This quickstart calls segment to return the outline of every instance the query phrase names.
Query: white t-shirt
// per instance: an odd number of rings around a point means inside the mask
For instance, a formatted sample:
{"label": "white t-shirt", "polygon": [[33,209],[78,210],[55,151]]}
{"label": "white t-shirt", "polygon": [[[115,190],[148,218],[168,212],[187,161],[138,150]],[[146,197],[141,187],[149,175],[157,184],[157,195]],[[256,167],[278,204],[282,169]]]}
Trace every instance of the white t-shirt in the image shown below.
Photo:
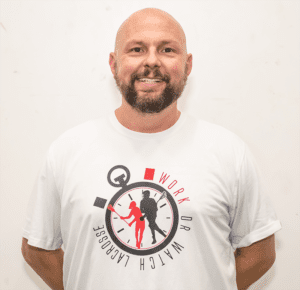
{"label": "white t-shirt", "polygon": [[[237,290],[234,252],[236,248],[248,246],[277,232],[282,228],[269,198],[262,189],[255,163],[245,143],[234,134],[224,128],[182,113],[175,125],[164,131],[156,133],[141,133],[130,130],[119,123],[114,112],[104,117],[89,121],[67,131],[51,144],[29,202],[27,218],[23,233],[29,245],[49,250],[59,249],[64,244],[64,256],[63,279],[65,290],[169,290]],[[144,220],[139,219],[143,214]]]}

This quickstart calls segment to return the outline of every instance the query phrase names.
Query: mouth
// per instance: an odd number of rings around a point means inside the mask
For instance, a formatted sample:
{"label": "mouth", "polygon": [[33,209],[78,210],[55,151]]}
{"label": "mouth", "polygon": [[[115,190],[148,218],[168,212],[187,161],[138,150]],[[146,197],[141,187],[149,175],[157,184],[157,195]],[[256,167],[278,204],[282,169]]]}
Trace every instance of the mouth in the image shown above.
{"label": "mouth", "polygon": [[140,78],[142,79],[138,79],[138,81],[146,84],[154,84],[162,82],[164,82],[160,79],[156,79],[144,78]]}
{"label": "mouth", "polygon": [[160,79],[152,79],[146,78],[142,78],[137,80],[137,89],[144,91],[154,90],[162,88],[164,84],[164,81]]}

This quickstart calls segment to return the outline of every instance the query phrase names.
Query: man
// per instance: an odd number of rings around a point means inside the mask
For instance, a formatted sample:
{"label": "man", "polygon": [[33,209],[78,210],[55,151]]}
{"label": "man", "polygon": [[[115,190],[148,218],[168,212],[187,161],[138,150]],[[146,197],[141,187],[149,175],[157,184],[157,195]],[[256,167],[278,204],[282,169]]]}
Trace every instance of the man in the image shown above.
{"label": "man", "polygon": [[140,205],[141,212],[146,214],[142,217],[144,218],[146,217],[149,223],[149,227],[151,230],[152,236],[152,240],[153,238],[152,244],[155,244],[156,242],[155,234],[155,230],[159,232],[163,237],[166,237],[166,235],[158,226],[155,221],[157,216],[157,210],[158,210],[156,201],[152,198],[150,198],[150,192],[151,191],[147,190],[143,192],[143,198]]}
{"label": "man", "polygon": [[[254,161],[246,145],[234,134],[223,128],[189,116],[177,109],[177,100],[181,95],[192,68],[192,55],[187,53],[185,34],[179,23],[166,12],[156,9],[143,9],[130,16],[122,25],[117,33],[115,51],[110,54],[109,63],[116,82],[122,94],[122,105],[109,116],[87,122],[68,131],[51,144],[29,206],[22,248],[23,256],[28,263],[52,289],[108,289],[112,290],[163,289],[184,290],[203,289],[207,290],[246,289],[268,271],[275,261],[274,233],[282,228],[268,198],[262,190]],[[125,214],[131,201],[137,201],[141,188],[155,191],[158,197],[165,191],[167,195],[159,206],[159,222],[168,234],[161,244],[151,244],[151,237],[144,232],[142,248],[138,249],[131,240],[129,230],[119,216],[106,208],[109,203],[120,215]],[[60,247],[63,242],[65,253]]]}
{"label": "man", "polygon": [[133,200],[130,204],[129,209],[131,209],[130,214],[126,217],[121,216],[122,221],[123,220],[128,219],[132,217],[133,214],[134,218],[129,224],[130,228],[133,223],[136,223],[135,231],[136,243],[137,248],[140,248],[143,236],[143,234],[145,227],[145,221],[140,220],[140,219],[142,216],[141,210],[136,206],[136,202],[134,201]]}

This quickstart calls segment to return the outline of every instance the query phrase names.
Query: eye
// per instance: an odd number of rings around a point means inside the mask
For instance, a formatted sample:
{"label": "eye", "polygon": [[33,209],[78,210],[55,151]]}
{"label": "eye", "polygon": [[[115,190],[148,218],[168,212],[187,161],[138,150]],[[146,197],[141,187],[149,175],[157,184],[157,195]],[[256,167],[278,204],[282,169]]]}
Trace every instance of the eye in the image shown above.
{"label": "eye", "polygon": [[175,51],[171,48],[166,48],[163,50],[172,50],[167,52]]}
{"label": "eye", "polygon": [[136,50],[141,50],[143,48],[139,47],[134,47],[136,48],[131,49],[131,51],[137,52],[141,52]]}

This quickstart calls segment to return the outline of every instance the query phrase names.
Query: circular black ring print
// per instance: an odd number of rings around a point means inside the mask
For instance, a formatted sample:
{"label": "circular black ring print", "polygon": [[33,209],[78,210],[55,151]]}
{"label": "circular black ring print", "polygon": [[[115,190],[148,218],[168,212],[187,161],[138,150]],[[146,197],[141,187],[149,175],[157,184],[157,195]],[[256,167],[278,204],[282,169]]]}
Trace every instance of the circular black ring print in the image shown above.
{"label": "circular black ring print", "polygon": [[[122,187],[126,186],[130,179],[130,172],[128,168],[122,165],[117,165],[112,168],[111,168],[109,172],[108,171],[107,179],[110,185],[112,185],[114,187]],[[111,178],[111,173],[115,170],[120,168],[126,171],[127,176],[126,180],[122,183],[114,183],[112,182],[110,176]]]}
{"label": "circular black ring print", "polygon": [[150,249],[144,249],[146,250],[140,249],[140,250],[129,247],[120,241],[114,233],[113,228],[111,224],[111,211],[107,209],[105,219],[108,232],[111,238],[119,248],[131,254],[143,256],[153,254],[160,251],[164,248],[170,243],[174,236],[177,230],[179,221],[179,215],[177,206],[175,201],[172,196],[169,192],[159,185],[149,182],[137,182],[124,187],[115,194],[109,202],[113,207],[120,196],[129,190],[139,187],[149,187],[154,189],[162,193],[165,191],[167,195],[168,202],[170,203],[173,213],[174,219],[172,228],[169,234],[164,241],[155,247]]}

